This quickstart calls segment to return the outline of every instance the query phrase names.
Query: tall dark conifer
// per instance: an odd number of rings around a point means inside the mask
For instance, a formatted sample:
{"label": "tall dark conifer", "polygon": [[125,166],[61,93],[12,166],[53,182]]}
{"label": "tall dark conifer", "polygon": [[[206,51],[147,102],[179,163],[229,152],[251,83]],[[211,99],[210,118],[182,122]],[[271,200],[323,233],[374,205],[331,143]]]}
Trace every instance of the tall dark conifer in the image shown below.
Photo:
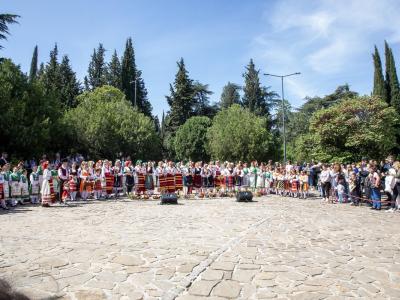
{"label": "tall dark conifer", "polygon": [[38,46],[36,45],[34,49],[34,50],[31,62],[30,70],[29,75],[29,81],[32,82],[36,79],[38,72]]}
{"label": "tall dark conifer", "polygon": [[[131,38],[128,38],[126,42],[124,53],[121,62],[121,86],[122,90],[125,94],[127,99],[131,102],[134,107],[138,103],[135,103],[135,83],[137,71],[136,69],[135,56]],[[137,84],[136,89],[137,91]],[[137,101],[137,96],[136,99]]]}
{"label": "tall dark conifer", "polygon": [[61,86],[60,96],[60,100],[64,107],[70,108],[76,106],[76,97],[80,92],[80,85],[76,77],[75,73],[71,68],[69,59],[66,54],[62,59],[60,66]]}
{"label": "tall dark conifer", "polygon": [[89,63],[87,80],[88,86],[90,90],[94,90],[96,88],[104,85],[107,83],[106,76],[107,67],[106,65],[104,55],[105,57],[105,50],[102,44],[100,43],[96,51],[96,49],[95,48],[91,57],[91,62]]}
{"label": "tall dark conifer", "polygon": [[170,84],[170,96],[167,96],[167,101],[170,107],[170,110],[168,116],[167,128],[169,133],[174,133],[178,127],[186,122],[186,120],[193,116],[193,108],[196,102],[194,97],[194,93],[193,80],[189,78],[185,65],[183,58],[181,58],[179,62],[177,62],[178,67],[178,71],[175,77],[174,85]]}
{"label": "tall dark conifer", "polygon": [[376,46],[375,45],[375,50],[373,55],[374,69],[374,78],[373,95],[377,96],[384,100],[389,104],[390,104],[390,102],[388,98],[387,100],[387,95],[385,82],[383,74],[382,65],[380,55],[378,50]]}
{"label": "tall dark conifer", "polygon": [[261,86],[259,76],[259,70],[256,70],[253,60],[251,59],[249,63],[246,67],[246,73],[242,74],[245,79],[245,84],[243,89],[244,95],[242,100],[243,106],[249,109],[250,111],[259,115],[264,115],[268,113],[267,105],[264,92]]}
{"label": "tall dark conifer", "polygon": [[119,89],[121,89],[121,64],[118,56],[116,50],[114,50],[114,52],[108,65],[107,72],[107,84],[115,87]]}
{"label": "tall dark conifer", "polygon": [[42,77],[41,75],[41,80],[43,84],[46,95],[51,95],[54,97],[59,98],[60,91],[62,86],[61,79],[60,70],[60,66],[58,60],[58,48],[56,43],[54,47],[50,54],[50,59],[45,68]]}
{"label": "tall dark conifer", "polygon": [[223,88],[220,101],[220,107],[223,109],[229,108],[231,105],[236,104],[240,104],[240,97],[239,90],[242,88],[238,85],[230,82],[228,82]]}
{"label": "tall dark conifer", "polygon": [[390,105],[394,107],[399,114],[400,112],[400,90],[395,63],[392,51],[387,42],[385,40],[385,48],[386,70],[386,82],[387,96],[389,100]]}

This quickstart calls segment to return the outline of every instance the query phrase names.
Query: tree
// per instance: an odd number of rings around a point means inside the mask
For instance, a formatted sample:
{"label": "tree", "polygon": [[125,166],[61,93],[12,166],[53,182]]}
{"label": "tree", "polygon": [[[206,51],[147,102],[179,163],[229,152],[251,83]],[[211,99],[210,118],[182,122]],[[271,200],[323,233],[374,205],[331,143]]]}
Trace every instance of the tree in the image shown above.
{"label": "tree", "polygon": [[212,125],[209,129],[207,135],[209,142],[209,150],[212,158],[223,160],[236,161],[248,161],[256,159],[261,160],[267,159],[267,154],[270,149],[271,136],[266,127],[267,120],[263,117],[259,117],[247,110],[234,103],[230,108],[220,111],[215,117]]}
{"label": "tree", "polygon": [[38,46],[36,45],[34,49],[34,50],[31,62],[29,77],[29,81],[31,82],[35,80],[37,76],[38,72]]}
{"label": "tree", "polygon": [[44,71],[39,79],[43,85],[46,94],[59,100],[59,95],[62,87],[60,70],[60,66],[58,60],[58,48],[56,43],[54,47],[50,54],[50,59],[45,68],[44,67]]}
{"label": "tree", "polygon": [[61,87],[60,94],[60,101],[64,107],[69,108],[76,106],[76,98],[80,93],[81,89],[75,73],[72,69],[70,65],[69,59],[66,54],[62,59],[60,66]]}
{"label": "tree", "polygon": [[174,141],[175,151],[177,158],[181,160],[203,161],[209,158],[207,151],[207,130],[211,125],[211,121],[208,117],[202,116],[196,116],[189,119],[177,130]]}
{"label": "tree", "polygon": [[400,90],[399,83],[396,70],[395,62],[392,51],[387,42],[385,40],[385,47],[386,69],[386,83],[387,99],[389,99],[390,105],[394,107],[397,112],[400,113]]}
{"label": "tree", "polygon": [[[19,15],[11,14],[0,14],[0,40],[6,40],[8,35],[10,34],[9,31],[8,25],[17,23],[19,23],[15,20],[20,17]],[[0,49],[4,48],[2,47],[4,46],[0,45]]]}
{"label": "tree", "polygon": [[107,76],[107,84],[111,86],[113,86],[119,89],[121,89],[122,88],[121,83],[121,64],[118,57],[116,50],[115,49],[110,62],[108,65]]}
{"label": "tree", "polygon": [[185,63],[182,57],[179,62],[177,62],[178,67],[178,71],[175,77],[174,85],[170,85],[170,96],[166,96],[170,109],[168,115],[167,130],[172,133],[176,131],[178,127],[186,122],[186,120],[193,116],[193,109],[195,105],[194,93],[193,80],[189,78],[188,71],[186,70]]}
{"label": "tree", "polygon": [[159,158],[160,145],[159,138],[155,130],[153,120],[134,109],[126,99],[124,94],[119,90],[110,86],[104,86],[89,92],[85,92],[77,97],[78,103],[77,107],[69,110],[65,113],[64,120],[64,124],[68,128],[67,132],[71,134],[70,138],[74,140],[76,149],[97,158],[112,158],[117,156],[120,152],[145,159],[152,159]]}
{"label": "tree", "polygon": [[364,96],[350,99],[345,99],[332,107],[318,111],[313,115],[310,125],[310,132],[314,141],[315,146],[311,153],[314,158],[324,161],[336,161],[343,162],[358,161],[364,156],[379,158],[387,154],[396,144],[396,126],[398,119],[396,111],[380,98]]}
{"label": "tree", "polygon": [[88,70],[87,85],[90,90],[94,90],[95,88],[103,86],[107,83],[106,76],[107,72],[105,60],[104,56],[105,54],[105,50],[102,44],[100,43],[97,49],[98,50],[94,49],[91,57],[91,61],[89,64]]}
{"label": "tree", "polygon": [[131,102],[132,106],[137,107],[139,111],[143,112],[146,116],[151,116],[152,107],[148,99],[147,94],[147,90],[144,81],[142,77],[142,72],[137,68],[135,59],[135,55],[131,37],[130,39],[129,37],[126,42],[125,50],[122,58],[121,69],[121,82],[122,90],[125,94],[127,99]]}
{"label": "tree", "polygon": [[18,158],[38,157],[38,155],[53,149],[54,134],[57,130],[58,125],[57,121],[59,108],[57,100],[45,94],[41,85],[37,81],[29,82],[27,76],[21,72],[20,67],[15,65],[10,59],[4,59],[0,64],[0,88],[2,92],[0,94],[0,110],[2,113],[0,120],[0,148],[11,153]]}
{"label": "tree", "polygon": [[223,87],[219,106],[223,109],[229,108],[231,105],[236,104],[240,104],[240,97],[239,90],[241,90],[241,88],[239,85],[229,82]]}
{"label": "tree", "polygon": [[374,78],[373,93],[372,93],[374,96],[381,97],[381,99],[387,101],[385,102],[390,103],[387,98],[387,94],[385,82],[382,69],[382,65],[380,57],[379,52],[376,46],[375,45],[375,50],[373,56],[372,54],[374,65]]}
{"label": "tree", "polygon": [[210,118],[214,117],[218,110],[218,109],[217,105],[211,105],[209,100],[209,96],[213,94],[213,92],[209,90],[209,88],[208,84],[201,84],[201,83],[197,81],[193,84],[194,94],[194,102],[193,115],[196,116],[206,116]]}

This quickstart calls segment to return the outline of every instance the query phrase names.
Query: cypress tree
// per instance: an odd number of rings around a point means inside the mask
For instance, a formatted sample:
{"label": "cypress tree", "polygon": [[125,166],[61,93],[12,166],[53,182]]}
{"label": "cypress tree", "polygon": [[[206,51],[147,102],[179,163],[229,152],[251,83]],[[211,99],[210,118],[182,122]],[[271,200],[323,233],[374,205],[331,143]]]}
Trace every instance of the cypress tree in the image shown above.
{"label": "cypress tree", "polygon": [[399,114],[400,112],[400,91],[394,57],[391,49],[385,40],[385,47],[386,69],[386,83],[387,93],[390,105],[394,107]]}
{"label": "cypress tree", "polygon": [[243,74],[244,79],[245,77],[244,95],[242,100],[243,106],[249,109],[250,111],[259,115],[264,115],[268,113],[264,92],[260,84],[259,75],[259,70],[256,70],[253,60],[251,59],[249,63],[246,67],[246,73]]}
{"label": "cypress tree", "polygon": [[32,82],[36,79],[38,72],[38,46],[36,45],[34,49],[34,50],[31,62],[29,77],[29,81]]}
{"label": "cypress tree", "polygon": [[376,46],[375,45],[375,50],[373,55],[374,69],[374,78],[373,95],[377,96],[384,100],[389,104],[391,103],[387,97],[386,86],[384,78],[382,69],[382,65],[380,57],[379,52]]}
{"label": "cypress tree", "polygon": [[116,50],[115,49],[110,62],[108,65],[107,74],[107,84],[115,87],[119,89],[121,89],[121,64],[118,57]]}
{"label": "cypress tree", "polygon": [[163,110],[161,122],[160,129],[160,134],[161,140],[163,140],[165,136],[165,115],[164,110]]}
{"label": "cypress tree", "polygon": [[[128,38],[126,42],[124,53],[121,62],[121,90],[125,93],[126,97],[132,104],[134,106],[136,105],[135,100],[135,82],[137,73],[135,60],[135,56],[131,38]],[[136,83],[136,92],[137,90],[137,81]],[[137,94],[136,99],[137,101]]]}
{"label": "cypress tree", "polygon": [[66,54],[62,59],[60,66],[61,86],[60,96],[60,100],[64,107],[70,108],[76,106],[76,96],[78,96],[80,92],[80,85],[76,77],[75,73],[71,68],[69,59]]}
{"label": "cypress tree", "polygon": [[239,85],[229,82],[223,87],[223,89],[220,101],[220,107],[223,109],[229,108],[231,105],[236,104],[240,104],[240,97],[239,90],[241,89]]}
{"label": "cypress tree", "polygon": [[178,67],[178,71],[175,77],[174,85],[170,84],[170,96],[167,96],[167,101],[170,107],[170,110],[168,116],[168,121],[167,128],[170,133],[174,133],[178,127],[186,122],[186,120],[193,116],[193,108],[195,104],[193,80],[189,78],[185,65],[183,58],[181,58],[179,62],[177,62]]}
{"label": "cypress tree", "polygon": [[51,95],[54,97],[59,98],[60,91],[62,86],[60,72],[60,66],[58,60],[58,48],[56,43],[54,47],[50,54],[50,59],[45,68],[42,76],[41,77],[45,92],[47,95]]}
{"label": "cypress tree", "polygon": [[89,63],[88,72],[88,78],[87,76],[88,82],[88,86],[90,90],[94,90],[96,88],[104,85],[107,83],[106,78],[106,65],[104,57],[105,53],[105,50],[102,44],[100,43],[96,51],[96,49],[95,48],[91,57],[91,62]]}

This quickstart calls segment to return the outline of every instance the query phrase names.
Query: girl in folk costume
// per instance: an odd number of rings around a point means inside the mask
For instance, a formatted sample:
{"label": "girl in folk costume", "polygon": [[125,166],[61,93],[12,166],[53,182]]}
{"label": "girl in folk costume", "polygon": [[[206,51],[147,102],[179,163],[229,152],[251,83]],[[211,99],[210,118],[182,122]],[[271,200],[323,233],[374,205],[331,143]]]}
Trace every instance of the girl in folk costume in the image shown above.
{"label": "girl in folk costume", "polygon": [[43,162],[42,160],[39,164],[37,171],[37,173],[39,177],[39,193],[43,182],[43,170],[42,166]]}
{"label": "girl in folk costume", "polygon": [[[4,210],[8,210],[8,208],[6,204],[5,195],[6,191],[8,194],[8,180],[6,181],[4,172],[2,170],[0,173],[0,207],[4,209]],[[7,186],[7,191],[5,190],[5,186]],[[3,167],[4,169],[4,166]]]}
{"label": "girl in folk costume", "polygon": [[[68,160],[63,158],[61,166],[58,169],[58,178],[60,183],[60,187],[61,199],[66,198],[64,197],[63,196],[63,190],[65,186],[67,186],[69,190],[68,179],[69,181],[69,177]],[[65,194],[69,195],[69,191]],[[66,183],[68,184],[65,184]]]}
{"label": "girl in folk costume", "polygon": [[152,195],[154,192],[154,184],[153,173],[155,172],[154,167],[152,162],[149,162],[143,166],[146,168],[145,185],[146,190],[149,195]]}
{"label": "girl in folk costume", "polygon": [[220,188],[221,189],[223,178],[220,163],[221,162],[217,161],[216,160],[215,165],[213,168],[214,184],[216,192],[219,192]]}
{"label": "girl in folk costume", "polygon": [[52,194],[54,194],[54,191],[52,191],[52,185],[51,183],[53,179],[51,173],[51,172],[48,168],[49,163],[50,162],[46,161],[42,163],[43,177],[43,179],[41,189],[41,196],[42,206],[45,207],[49,207],[52,202]]}
{"label": "girl in folk costume", "polygon": [[21,201],[23,202],[30,199],[29,192],[29,185],[27,175],[27,171],[28,170],[24,169],[20,177],[21,196]]}
{"label": "girl in folk costume", "polygon": [[102,197],[103,192],[102,188],[101,179],[101,168],[97,168],[93,177],[94,183],[94,199],[97,200],[101,199]]}
{"label": "girl in folk costume", "polygon": [[60,184],[58,176],[58,170],[53,167],[56,167],[52,164],[48,166],[51,170],[52,182],[51,181],[52,193],[52,202],[54,203],[56,200],[61,199],[59,194],[60,190]]}
{"label": "girl in folk costume", "polygon": [[179,194],[182,190],[183,192],[183,175],[182,170],[183,162],[179,162],[175,168],[175,173],[174,177],[175,181],[175,189]]}
{"label": "girl in folk costume", "polygon": [[291,190],[291,184],[290,180],[291,176],[289,172],[286,171],[286,168],[283,169],[284,187],[284,196],[290,196]]}
{"label": "girl in folk costume", "polygon": [[302,171],[299,177],[300,191],[300,199],[302,196],[305,200],[306,199],[308,195],[309,185],[309,176],[306,171]]}
{"label": "girl in folk costume", "polygon": [[202,169],[201,175],[202,177],[202,185],[203,189],[202,192],[203,194],[208,196],[211,189],[212,191],[213,187],[213,175],[211,170],[207,164],[206,163]]}
{"label": "girl in folk costume", "polygon": [[247,189],[249,186],[249,171],[248,164],[246,163],[243,164],[242,173],[242,187],[247,190]]}
{"label": "girl in folk costume", "polygon": [[78,189],[78,184],[77,171],[72,170],[69,177],[68,184],[69,195],[71,200],[74,201],[76,200],[76,197]]}
{"label": "girl in folk costume", "polygon": [[80,180],[81,178],[80,187],[80,193],[81,197],[83,200],[87,200],[89,196],[92,191],[92,175],[91,175],[89,170],[88,163],[84,161],[81,163],[81,167]]}
{"label": "girl in folk costume", "polygon": [[120,160],[116,160],[114,166],[112,170],[113,174],[113,192],[115,196],[116,199],[123,190],[122,181],[123,174],[122,171],[121,162]]}
{"label": "girl in folk costume", "polygon": [[108,160],[104,160],[102,168],[102,172],[101,174],[102,180],[103,194],[104,192],[106,198],[110,197],[111,193],[112,194],[114,178],[112,173],[112,169]]}
{"label": "girl in folk costume", "polygon": [[198,195],[200,192],[202,185],[201,168],[201,164],[200,162],[196,162],[194,166],[193,173],[193,187],[194,185],[196,195]]}
{"label": "girl in folk costume", "polygon": [[298,195],[298,177],[295,169],[292,169],[290,172],[289,178],[290,186],[290,191],[289,195],[293,197],[297,197]]}
{"label": "girl in folk costume", "polygon": [[145,183],[146,167],[141,166],[142,162],[143,161],[139,160],[136,163],[135,171],[136,175],[135,182],[136,189],[136,193],[139,195],[141,194],[145,194],[146,189],[145,188]]}
{"label": "girl in folk costume", "polygon": [[40,203],[39,202],[40,185],[39,180],[38,168],[37,166],[33,166],[32,168],[32,172],[30,175],[30,187],[29,185],[30,193],[30,199],[32,204]]}
{"label": "girl in folk costume", "polygon": [[61,199],[64,204],[66,204],[68,199],[69,201],[71,198],[70,193],[69,184],[68,180],[67,180],[63,182],[62,186],[62,190]]}
{"label": "girl in folk costume", "polygon": [[283,196],[285,195],[285,177],[284,172],[282,169],[278,169],[277,173],[276,174],[276,183],[277,181],[276,190],[278,195]]}
{"label": "girl in folk costume", "polygon": [[22,201],[21,200],[21,193],[20,180],[20,176],[18,172],[18,168],[14,166],[13,171],[10,176],[11,197],[12,202],[12,206],[15,206],[17,203],[23,205]]}
{"label": "girl in folk costume", "polygon": [[233,192],[234,188],[234,181],[235,171],[233,165],[233,163],[228,163],[227,167],[224,172],[225,180],[226,184],[226,188],[228,192]]}
{"label": "girl in folk costume", "polygon": [[135,182],[134,175],[131,163],[129,160],[125,162],[124,172],[125,178],[126,191],[128,196],[131,194],[134,187]]}
{"label": "girl in folk costume", "polygon": [[184,194],[185,196],[189,196],[192,192],[193,180],[192,166],[192,162],[189,162],[187,165],[182,168],[183,181],[184,185]]}
{"label": "girl in folk costume", "polygon": [[165,170],[166,184],[167,191],[170,193],[174,193],[175,191],[175,170],[176,172],[174,165],[172,161],[170,161],[169,160],[168,165]]}
{"label": "girl in folk costume", "polygon": [[241,163],[238,163],[236,166],[234,171],[235,175],[235,188],[237,192],[241,191],[242,184],[243,180],[243,171]]}
{"label": "girl in folk costume", "polygon": [[256,188],[257,178],[257,163],[256,161],[252,161],[249,170],[249,186],[251,190],[252,191],[254,192]]}
{"label": "girl in folk costume", "polygon": [[13,206],[13,203],[10,196],[10,176],[11,174],[10,169],[10,165],[11,164],[7,163],[3,166],[2,170],[2,174],[1,172],[4,181],[3,188],[3,198],[6,203],[12,206]]}
{"label": "girl in folk costume", "polygon": [[156,190],[159,194],[160,193],[163,191],[161,190],[165,188],[165,180],[163,170],[164,169],[162,161],[159,161],[155,170],[155,176],[156,180],[155,181]]}
{"label": "girl in folk costume", "polygon": [[271,188],[273,179],[272,176],[273,176],[271,171],[270,166],[267,166],[264,174],[264,178],[265,192],[266,195],[269,195],[270,193]]}
{"label": "girl in folk costume", "polygon": [[264,169],[264,165],[262,162],[258,168],[256,168],[257,172],[256,181],[256,189],[258,194],[260,195],[264,193],[265,184]]}

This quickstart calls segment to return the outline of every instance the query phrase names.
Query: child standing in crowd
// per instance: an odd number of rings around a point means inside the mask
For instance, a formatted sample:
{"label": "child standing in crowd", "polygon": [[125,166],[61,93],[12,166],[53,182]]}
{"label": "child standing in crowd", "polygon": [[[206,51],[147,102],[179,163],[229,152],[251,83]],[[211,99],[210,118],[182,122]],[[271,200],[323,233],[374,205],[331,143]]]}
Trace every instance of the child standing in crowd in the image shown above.
{"label": "child standing in crowd", "polygon": [[102,197],[102,192],[101,175],[101,169],[99,168],[97,168],[93,177],[94,183],[94,199],[97,200],[101,199]]}
{"label": "child standing in crowd", "polygon": [[32,169],[32,173],[31,173],[29,178],[30,184],[29,188],[30,190],[30,196],[31,202],[32,204],[36,204],[39,203],[40,184],[39,181],[38,167],[37,166],[33,166]]}
{"label": "child standing in crowd", "polygon": [[360,179],[355,172],[354,172],[350,174],[349,185],[349,189],[352,205],[357,206],[359,205],[359,201],[361,198],[361,183]]}
{"label": "child standing in crowd", "polygon": [[23,202],[30,199],[29,192],[29,185],[27,175],[27,171],[28,170],[24,169],[20,177],[21,198],[22,203]]}
{"label": "child standing in crowd", "polygon": [[75,171],[71,171],[68,182],[69,193],[71,201],[75,201],[76,199],[76,198],[78,187],[77,172]]}
{"label": "child standing in crowd", "polygon": [[336,189],[338,197],[338,201],[339,203],[343,203],[344,202],[344,198],[345,188],[343,184],[342,183],[338,183],[336,187]]}

